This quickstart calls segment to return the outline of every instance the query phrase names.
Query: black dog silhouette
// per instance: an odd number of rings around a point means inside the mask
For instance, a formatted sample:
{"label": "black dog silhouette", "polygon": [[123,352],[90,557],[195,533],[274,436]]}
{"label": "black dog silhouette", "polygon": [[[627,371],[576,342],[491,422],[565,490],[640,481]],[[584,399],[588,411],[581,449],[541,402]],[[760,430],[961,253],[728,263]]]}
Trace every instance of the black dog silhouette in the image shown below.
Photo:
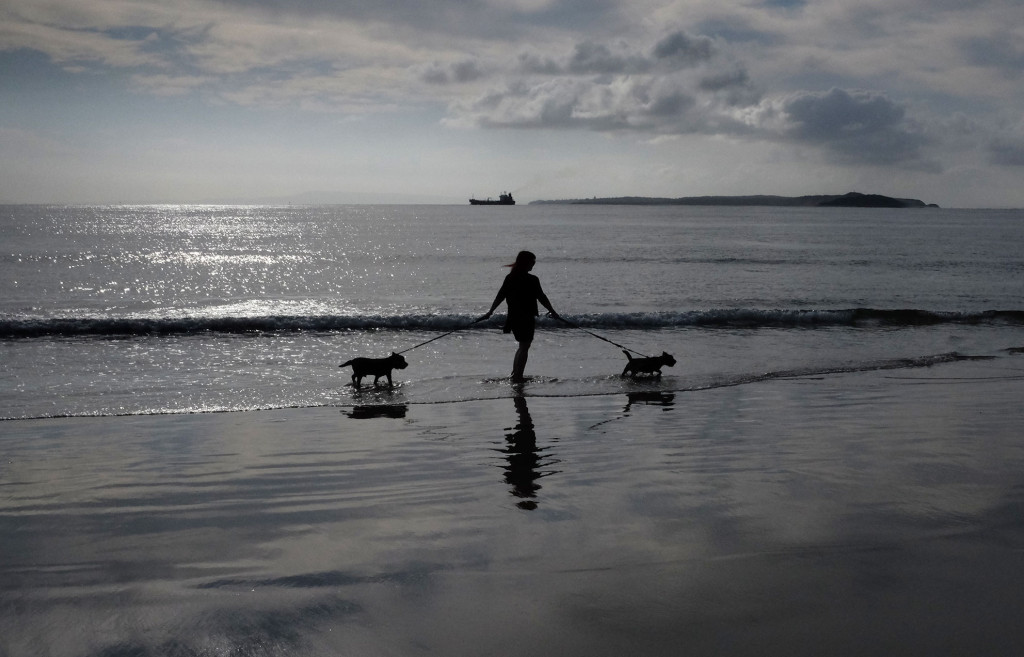
{"label": "black dog silhouette", "polygon": [[380,377],[387,377],[388,387],[393,387],[392,374],[392,369],[405,369],[408,365],[407,361],[400,355],[393,352],[390,356],[383,358],[373,358],[357,357],[343,363],[338,367],[352,366],[353,370],[352,380],[356,388],[361,387],[361,379],[365,376],[374,376],[374,386],[376,386]]}
{"label": "black dog silhouette", "polygon": [[661,367],[666,366],[673,366],[677,363],[674,357],[666,352],[659,356],[642,358],[633,358],[630,353],[624,350],[623,352],[629,361],[623,370],[621,376],[626,376],[630,374],[634,377],[640,374],[649,374],[657,377],[661,376]]}

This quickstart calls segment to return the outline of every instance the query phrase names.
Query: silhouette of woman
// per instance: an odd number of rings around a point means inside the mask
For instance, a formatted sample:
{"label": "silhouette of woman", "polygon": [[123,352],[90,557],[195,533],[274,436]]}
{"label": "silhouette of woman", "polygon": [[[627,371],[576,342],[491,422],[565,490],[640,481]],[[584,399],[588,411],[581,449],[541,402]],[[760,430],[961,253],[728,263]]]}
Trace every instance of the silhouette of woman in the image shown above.
{"label": "silhouette of woman", "polygon": [[560,318],[543,291],[538,277],[529,273],[536,263],[536,256],[528,251],[520,251],[514,264],[510,265],[511,271],[505,278],[488,312],[476,321],[481,321],[490,317],[503,300],[507,303],[508,312],[503,332],[512,333],[519,344],[513,362],[512,381],[519,382],[524,381],[524,373],[535,329],[535,317],[539,314],[538,302],[546,308],[550,316]]}

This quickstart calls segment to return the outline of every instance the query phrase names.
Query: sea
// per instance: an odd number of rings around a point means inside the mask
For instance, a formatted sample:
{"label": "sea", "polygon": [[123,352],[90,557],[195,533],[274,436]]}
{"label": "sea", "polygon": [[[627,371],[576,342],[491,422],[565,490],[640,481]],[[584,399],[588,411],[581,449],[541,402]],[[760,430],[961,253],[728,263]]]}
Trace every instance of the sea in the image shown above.
{"label": "sea", "polygon": [[[1,419],[252,411],[265,409],[447,403],[525,395],[558,397],[692,391],[781,377],[882,369],[914,369],[963,358],[1006,358],[1024,346],[1024,211],[1014,210],[789,208],[556,205],[480,206],[410,205],[237,206],[177,205],[0,205],[0,415]],[[541,316],[524,387],[508,384],[515,341],[500,331],[503,306],[489,322],[475,322],[487,310],[510,264],[521,249],[534,251],[543,288],[564,321]],[[401,352],[409,367],[394,372],[394,386],[354,386],[343,363],[354,357],[384,357]],[[671,353],[677,362],[657,380],[622,378],[627,350],[635,357]]]}
{"label": "sea", "polygon": [[[401,206],[5,205],[0,217],[0,657],[427,656],[644,657],[834,657],[1019,654],[1024,643],[1024,440],[1024,210],[588,206]],[[501,330],[504,309],[481,322],[517,253],[536,253],[535,273],[561,319],[540,316],[523,383],[509,381],[516,341]],[[405,357],[392,382],[353,384],[350,358]],[[656,376],[622,376],[629,359],[668,353],[675,359]]]}

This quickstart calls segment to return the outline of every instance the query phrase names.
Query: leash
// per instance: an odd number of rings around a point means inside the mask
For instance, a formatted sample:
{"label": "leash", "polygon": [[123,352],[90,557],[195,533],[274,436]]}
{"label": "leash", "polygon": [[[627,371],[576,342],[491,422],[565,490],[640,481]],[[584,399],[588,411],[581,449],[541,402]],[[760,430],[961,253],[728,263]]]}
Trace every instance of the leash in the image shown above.
{"label": "leash", "polygon": [[[578,329],[598,339],[613,345],[623,350],[644,358],[649,358],[647,355],[627,347],[595,333],[558,315],[557,319],[570,327]],[[463,326],[461,326],[396,353],[403,354],[445,337],[454,333],[468,328],[478,323],[485,318],[481,317]]]}
{"label": "leash", "polygon": [[463,326],[459,327],[413,346],[402,351],[396,352],[398,354],[403,354],[407,352],[423,346],[429,343],[470,327],[482,320],[481,319],[477,319]]}
{"label": "leash", "polygon": [[624,346],[584,328],[559,316],[556,318],[569,326],[580,330],[594,337],[618,347],[623,350],[648,359],[649,356]]}

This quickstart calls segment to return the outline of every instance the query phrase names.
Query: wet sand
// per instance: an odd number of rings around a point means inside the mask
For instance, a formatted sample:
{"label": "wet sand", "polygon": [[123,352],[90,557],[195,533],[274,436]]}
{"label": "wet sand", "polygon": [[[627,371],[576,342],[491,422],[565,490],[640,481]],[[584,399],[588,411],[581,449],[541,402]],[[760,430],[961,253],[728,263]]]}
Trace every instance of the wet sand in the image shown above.
{"label": "wet sand", "polygon": [[697,392],[552,398],[527,397],[458,403],[189,415],[8,421],[0,424],[0,656],[233,655],[852,655],[1013,654],[1024,639],[1018,616],[1024,601],[1024,410],[1024,355],[914,369],[783,379]]}

